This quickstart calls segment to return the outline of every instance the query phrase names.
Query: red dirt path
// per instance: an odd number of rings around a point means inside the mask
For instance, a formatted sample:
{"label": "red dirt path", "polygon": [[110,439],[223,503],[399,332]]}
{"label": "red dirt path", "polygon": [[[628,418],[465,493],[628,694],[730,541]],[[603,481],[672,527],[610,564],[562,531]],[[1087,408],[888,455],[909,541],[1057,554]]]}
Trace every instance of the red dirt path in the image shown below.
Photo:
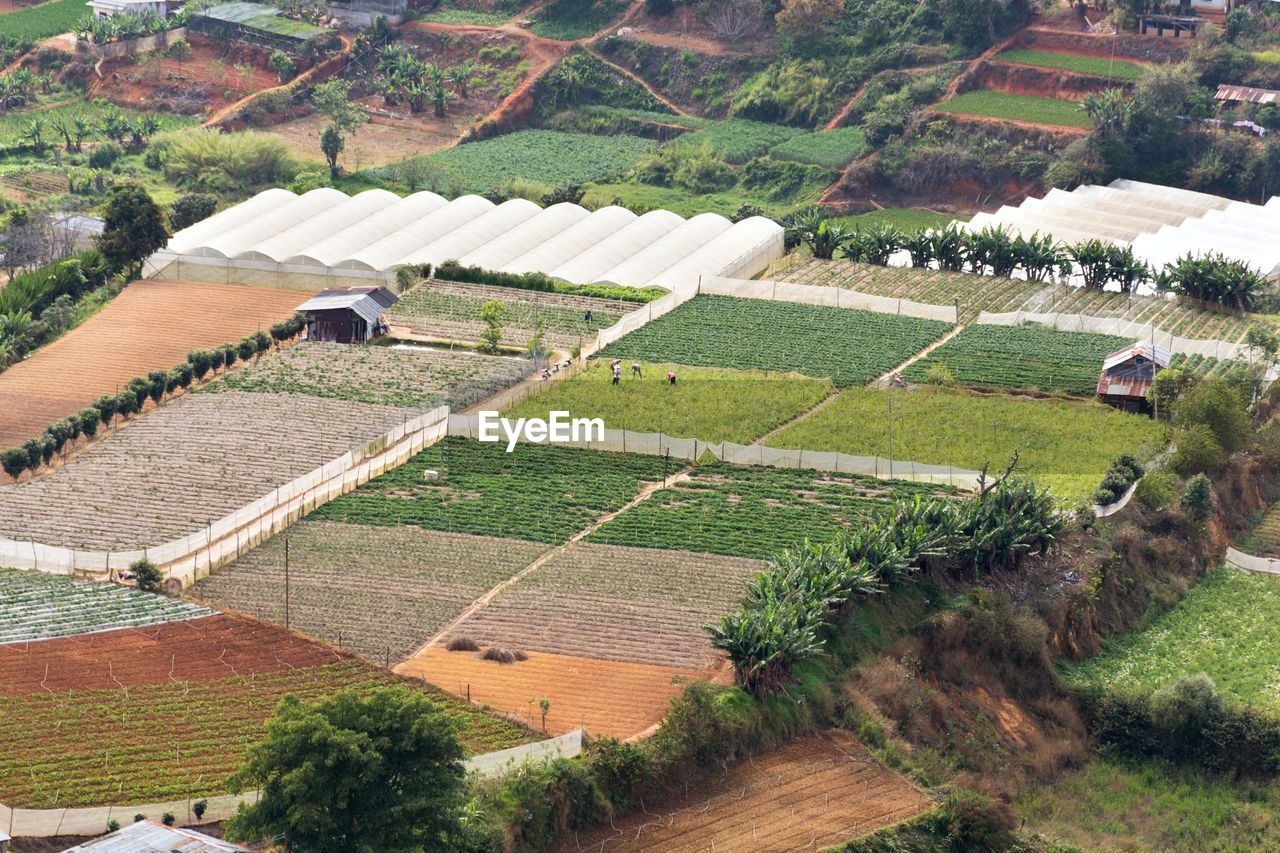
{"label": "red dirt path", "polygon": [[290,316],[294,308],[309,296],[304,291],[159,280],[134,281],[103,310],[71,332],[0,374],[0,449],[39,435],[50,422],[82,409],[103,394],[114,393],[131,379],[157,369],[168,369],[183,361],[189,351],[235,340]]}
{"label": "red dirt path", "polygon": [[179,681],[204,681],[237,675],[241,676],[336,662],[351,657],[279,627],[238,615],[217,615],[144,628],[109,631],[69,638],[0,645],[0,695],[18,696],[45,690],[54,691],[104,689]]}

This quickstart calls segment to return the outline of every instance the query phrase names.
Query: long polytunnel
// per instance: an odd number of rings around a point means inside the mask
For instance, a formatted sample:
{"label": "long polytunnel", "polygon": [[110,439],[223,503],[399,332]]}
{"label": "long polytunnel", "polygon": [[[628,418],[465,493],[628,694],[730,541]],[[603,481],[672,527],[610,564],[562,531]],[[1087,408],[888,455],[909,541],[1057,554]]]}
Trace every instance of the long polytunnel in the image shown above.
{"label": "long polytunnel", "polygon": [[595,211],[555,236],[548,239],[538,246],[510,260],[498,269],[503,272],[520,274],[556,269],[589,248],[598,244],[606,238],[616,233],[637,219],[637,215],[622,207],[610,206]]}
{"label": "long polytunnel", "polygon": [[561,203],[549,207],[508,231],[457,258],[461,264],[497,270],[512,259],[540,245],[588,216],[589,212],[577,204]]}
{"label": "long polytunnel", "polygon": [[352,196],[327,187],[299,195],[280,189],[269,190],[175,234],[148,266],[157,272],[206,280],[212,265],[218,281],[234,281],[238,267],[256,284],[271,276],[312,275],[308,269],[361,279],[389,277],[400,265],[456,261],[493,270],[522,273],[537,272],[575,283],[606,281],[638,287],[659,279],[668,288],[695,287],[699,277],[729,274],[750,278],[782,254],[782,227],[759,216],[735,225],[717,214],[703,214],[687,220],[669,211],[654,211],[638,216],[616,205],[593,211],[566,202],[545,208],[520,198],[498,205],[473,194],[448,201],[428,191],[401,198],[383,190],[371,190]]}

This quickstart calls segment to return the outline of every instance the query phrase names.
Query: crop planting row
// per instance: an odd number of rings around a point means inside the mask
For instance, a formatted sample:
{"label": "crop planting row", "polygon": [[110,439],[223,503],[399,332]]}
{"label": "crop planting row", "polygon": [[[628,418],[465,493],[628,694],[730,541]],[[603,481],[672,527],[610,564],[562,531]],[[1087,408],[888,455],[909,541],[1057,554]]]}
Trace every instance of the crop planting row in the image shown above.
{"label": "crop planting row", "polygon": [[338,344],[305,342],[286,348],[205,388],[209,392],[230,391],[291,394],[385,406],[396,406],[426,410],[445,404],[455,409],[466,408],[521,380],[530,370],[531,363],[525,359],[482,355],[471,352],[455,352],[418,346],[360,347]]}
{"label": "crop planting row", "polygon": [[[44,691],[37,689],[24,696],[6,697],[0,721],[0,798],[6,805],[33,808],[71,807],[177,800],[225,793],[226,778],[240,767],[246,750],[261,738],[267,721],[285,694],[313,702],[346,688],[364,691],[406,680],[354,659],[249,676],[228,674],[213,681],[164,681],[121,689]],[[473,755],[538,739],[532,732],[432,691],[433,696],[459,724],[459,736]]]}
{"label": "crop planting row", "polygon": [[991,90],[979,89],[966,92],[932,107],[939,112],[1074,128],[1085,130],[1092,128],[1092,121],[1080,103],[1061,99]]}
{"label": "crop planting row", "polygon": [[471,638],[481,644],[621,661],[703,669],[717,660],[702,628],[737,607],[746,581],[765,568],[762,561],[705,554],[577,543],[504,590],[483,609],[451,632],[450,636]]}
{"label": "crop planting row", "polygon": [[218,394],[200,393],[181,396],[94,444],[63,467],[37,480],[0,486],[0,536],[85,549],[130,549],[183,537],[403,423],[408,413],[400,408],[298,395],[230,391]]}
{"label": "crop planting row", "polygon": [[961,319],[968,322],[981,311],[999,312],[1015,310],[1043,289],[1043,285],[1015,279],[909,267],[887,267],[848,261],[829,261],[815,259],[785,271],[781,276],[788,282],[817,286],[831,286],[881,296],[939,305],[958,305]]}
{"label": "crop planting row", "polygon": [[35,41],[74,30],[78,22],[82,20],[86,13],[84,3],[79,0],[51,0],[51,1],[16,11],[0,16],[0,36],[17,40],[28,40]]}
{"label": "crop planting row", "polygon": [[[636,309],[636,305],[615,301],[489,286],[430,282],[403,295],[387,319],[391,324],[408,326],[416,333],[437,337],[478,340],[485,326],[482,316],[483,307],[490,301],[500,301],[505,311],[504,342],[523,346],[541,323],[548,341],[557,346],[569,346],[593,339],[598,330],[613,325],[625,312]],[[593,314],[588,323],[585,315],[588,310]]]}
{"label": "crop planting row", "polygon": [[1094,394],[1105,356],[1133,343],[1130,338],[1063,331],[1039,325],[1010,326],[971,325],[921,360],[910,365],[904,373],[911,381],[926,382],[932,377],[931,370],[938,366],[945,367],[958,383],[971,386],[1055,390],[1081,395]]}
{"label": "crop planting row", "polygon": [[1140,63],[1114,59],[1031,49],[1006,49],[995,56],[996,61],[1063,70],[1078,74],[1127,80],[1137,80],[1145,71],[1147,67]]}
{"label": "crop planting row", "polygon": [[1083,499],[1093,492],[1113,459],[1123,453],[1148,458],[1164,447],[1168,427],[1145,416],[1124,413],[1097,402],[977,394],[965,391],[927,388],[916,391],[849,389],[821,409],[769,439],[770,446],[888,457],[891,448],[896,459],[975,470],[990,462],[992,470],[1002,470],[1017,451],[1020,465],[1040,485],[1049,487],[1061,498]]}
{"label": "crop planting row", "polygon": [[1150,692],[1170,684],[1187,675],[1205,671],[1225,694],[1239,703],[1274,711],[1280,709],[1277,687],[1280,680],[1275,651],[1280,641],[1280,578],[1223,567],[1209,574],[1174,608],[1156,617],[1142,629],[1114,639],[1104,653],[1070,668],[1067,679],[1076,686],[1093,689]]}
{"label": "crop planting row", "polygon": [[[547,417],[550,410],[569,411],[576,417],[600,417],[608,428],[719,442],[750,443],[816,405],[833,390],[831,382],[793,374],[767,375],[758,371],[741,371],[643,363],[638,377],[633,374],[630,364],[624,365],[624,376],[617,386],[611,384],[609,366],[597,360],[568,381],[546,384],[540,393],[523,401],[504,414],[508,417]],[[677,373],[677,384],[671,385],[666,379],[667,372]]]}
{"label": "crop planting row", "polygon": [[832,169],[842,169],[867,152],[868,148],[862,129],[858,127],[843,127],[795,136],[771,148],[770,154],[773,158],[811,164]]}
{"label": "crop planting row", "polygon": [[604,348],[599,357],[797,373],[822,378],[830,378],[840,387],[862,384],[880,376],[946,332],[950,324],[910,317],[794,303],[712,296],[699,296]]}
{"label": "crop planting row", "polygon": [[775,147],[802,135],[803,131],[795,128],[742,119],[725,119],[678,138],[678,144],[698,147],[708,143],[723,155],[726,160],[732,163],[744,163],[751,159],[765,154]]}
{"label": "crop planting row", "polygon": [[[417,454],[404,465],[319,508],[311,518],[374,525],[414,525],[428,529],[558,544],[605,513],[618,509],[634,497],[642,484],[663,479],[664,461],[656,456],[583,450],[552,445],[519,444],[508,454],[505,445],[452,436]],[[423,477],[429,470],[437,473],[430,480]]]}
{"label": "crop planting row", "polygon": [[1184,368],[1190,371],[1193,375],[1202,377],[1219,376],[1225,373],[1235,362],[1231,359],[1218,359],[1214,357],[1197,354],[1190,355],[1179,353],[1173,355],[1170,364],[1170,368]]}
{"label": "crop planting row", "polygon": [[703,552],[765,560],[808,539],[817,543],[830,540],[839,530],[850,527],[886,501],[920,495],[952,493],[950,488],[803,469],[787,469],[715,463],[699,467],[685,480],[676,482],[601,526],[586,538],[591,542],[647,548]]}
{"label": "crop planting row", "polygon": [[37,571],[0,568],[0,644],[78,635],[121,628],[140,627],[210,615],[211,611],[195,604],[137,591],[130,588],[52,575]]}
{"label": "crop planting row", "polygon": [[426,530],[413,526],[396,527],[359,525],[306,520],[193,586],[191,594],[199,599],[252,614],[281,625],[285,620],[285,542],[289,553],[289,626],[377,661],[399,660],[415,651],[476,598],[535,559],[546,547],[535,543]]}
{"label": "crop planting row", "polygon": [[1055,287],[1050,290],[1047,298],[1025,309],[1045,313],[1063,313],[1116,318],[1155,325],[1163,332],[1194,339],[1213,339],[1235,342],[1242,340],[1250,327],[1260,321],[1256,317],[1200,307],[1195,304],[1160,296],[1133,296],[1110,291],[1091,290],[1080,287]]}

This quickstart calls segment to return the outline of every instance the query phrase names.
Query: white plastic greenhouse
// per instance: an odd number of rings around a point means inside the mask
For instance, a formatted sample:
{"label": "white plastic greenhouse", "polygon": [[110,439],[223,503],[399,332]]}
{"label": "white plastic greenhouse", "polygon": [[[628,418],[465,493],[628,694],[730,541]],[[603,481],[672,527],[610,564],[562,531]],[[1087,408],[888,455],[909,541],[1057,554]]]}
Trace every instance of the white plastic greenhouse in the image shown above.
{"label": "white plastic greenhouse", "polygon": [[1071,192],[1053,189],[1042,198],[1029,198],[1018,206],[1005,206],[992,214],[978,214],[961,227],[971,231],[1000,226],[1020,235],[1047,234],[1062,242],[1071,243],[1094,239],[1131,247],[1137,256],[1156,268],[1189,254],[1200,256],[1214,251],[1249,264],[1265,276],[1280,273],[1280,197],[1274,197],[1263,206],[1192,191],[1127,180],[1117,180],[1106,186],[1082,186]]}
{"label": "white plastic greenhouse", "polygon": [[327,187],[299,195],[273,188],[174,235],[165,249],[150,260],[151,274],[182,278],[217,275],[250,283],[270,283],[273,276],[388,278],[401,264],[436,264],[449,260],[510,273],[541,272],[574,283],[596,282],[677,289],[696,286],[700,278],[715,276],[751,277],[784,253],[782,227],[757,216],[737,223],[710,212],[686,219],[666,210],[637,215],[615,206],[593,211],[565,202],[546,208],[519,198],[497,205],[474,194],[447,201],[434,193],[421,192],[402,198],[384,190],[371,190],[352,196]]}

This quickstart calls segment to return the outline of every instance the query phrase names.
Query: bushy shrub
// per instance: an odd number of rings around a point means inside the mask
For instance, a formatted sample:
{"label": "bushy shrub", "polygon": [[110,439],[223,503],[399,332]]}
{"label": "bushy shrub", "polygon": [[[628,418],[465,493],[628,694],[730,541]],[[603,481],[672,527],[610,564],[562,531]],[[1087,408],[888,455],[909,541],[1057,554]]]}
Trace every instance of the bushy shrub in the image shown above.
{"label": "bushy shrub", "polygon": [[168,179],[185,188],[201,192],[218,193],[236,189],[245,190],[262,186],[287,184],[298,170],[284,143],[277,138],[252,131],[225,135],[216,131],[183,131],[158,135],[151,144],[163,155],[163,172]]}
{"label": "bushy shrub", "polygon": [[95,145],[89,152],[87,162],[91,168],[100,169],[110,169],[114,164],[124,153],[120,145],[112,141],[104,141]]}
{"label": "bushy shrub", "polygon": [[1203,521],[1207,519],[1212,511],[1214,498],[1211,481],[1201,472],[1189,480],[1180,500],[1180,505],[1187,514],[1196,521]]}
{"label": "bushy shrub", "polygon": [[1243,447],[1251,432],[1251,425],[1245,400],[1237,387],[1224,379],[1214,377],[1202,381],[1181,395],[1174,406],[1174,423],[1183,429],[1196,425],[1205,425],[1210,429],[1217,443],[1225,453],[1231,453]]}
{"label": "bushy shrub", "polygon": [[172,230],[177,231],[188,227],[213,215],[217,207],[217,196],[207,193],[188,193],[178,198],[171,207],[168,217]]}
{"label": "bushy shrub", "polygon": [[129,571],[133,575],[138,589],[146,592],[159,593],[162,587],[163,575],[155,564],[148,559],[144,558],[130,564]]}
{"label": "bushy shrub", "polygon": [[1135,498],[1144,506],[1151,509],[1160,509],[1170,504],[1177,496],[1178,480],[1170,471],[1159,470],[1148,473],[1141,479],[1135,492]]}
{"label": "bushy shrub", "polygon": [[1223,451],[1209,426],[1202,424],[1196,424],[1184,429],[1178,430],[1173,437],[1175,448],[1170,464],[1171,468],[1181,476],[1186,477],[1201,473],[1218,470],[1222,463]]}

